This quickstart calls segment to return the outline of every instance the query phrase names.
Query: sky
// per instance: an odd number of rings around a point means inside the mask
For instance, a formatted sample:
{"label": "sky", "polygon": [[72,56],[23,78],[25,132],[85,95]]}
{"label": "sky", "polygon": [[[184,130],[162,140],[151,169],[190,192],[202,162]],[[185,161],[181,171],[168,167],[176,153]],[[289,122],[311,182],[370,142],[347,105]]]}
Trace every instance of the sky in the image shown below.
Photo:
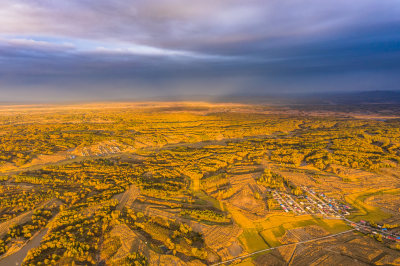
{"label": "sky", "polygon": [[0,101],[34,101],[123,100],[148,99],[156,97],[189,97],[202,96],[290,94],[379,90],[400,90],[400,0],[200,0],[70,0],[66,1],[50,0],[0,0]]}

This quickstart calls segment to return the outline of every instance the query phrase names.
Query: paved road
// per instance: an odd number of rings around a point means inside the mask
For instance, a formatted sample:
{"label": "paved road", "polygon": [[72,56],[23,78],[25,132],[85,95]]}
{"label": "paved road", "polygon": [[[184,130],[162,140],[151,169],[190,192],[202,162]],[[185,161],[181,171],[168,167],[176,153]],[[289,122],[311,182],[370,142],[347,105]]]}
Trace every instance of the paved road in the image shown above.
{"label": "paved road", "polygon": [[212,265],[213,266],[219,265],[232,262],[237,260],[240,259],[246,258],[256,254],[262,253],[263,252],[272,250],[280,248],[286,246],[297,245],[311,242],[325,239],[338,236],[344,234],[355,231],[355,229],[351,229],[343,232],[326,236],[313,239],[309,240],[302,241],[294,243],[286,244],[275,247],[264,249],[254,252],[241,256],[228,260],[217,263]]}

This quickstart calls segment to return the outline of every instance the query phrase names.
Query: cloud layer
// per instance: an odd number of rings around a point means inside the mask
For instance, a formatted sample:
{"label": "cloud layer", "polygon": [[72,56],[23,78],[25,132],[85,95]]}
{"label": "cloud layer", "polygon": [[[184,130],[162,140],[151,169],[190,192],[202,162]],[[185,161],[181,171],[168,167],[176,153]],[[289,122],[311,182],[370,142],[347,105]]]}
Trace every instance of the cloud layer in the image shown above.
{"label": "cloud layer", "polygon": [[396,0],[379,1],[365,0],[344,1],[292,0],[287,1],[271,0],[210,0],[196,1],[174,0],[78,0],[62,1],[40,0],[0,0],[0,88],[3,100],[23,100],[27,98],[35,100],[80,99],[89,100],[135,98],[158,96],[189,95],[220,95],[245,92],[264,94],[282,92],[293,92],[335,90],[397,90],[400,80],[400,3]]}

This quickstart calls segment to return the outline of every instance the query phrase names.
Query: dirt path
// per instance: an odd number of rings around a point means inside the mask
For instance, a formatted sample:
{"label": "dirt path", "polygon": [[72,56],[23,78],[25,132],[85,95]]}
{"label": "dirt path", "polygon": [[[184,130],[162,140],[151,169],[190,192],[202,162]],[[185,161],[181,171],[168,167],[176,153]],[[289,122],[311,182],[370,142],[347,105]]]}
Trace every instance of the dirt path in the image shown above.
{"label": "dirt path", "polygon": [[4,222],[0,224],[0,237],[8,233],[9,227],[15,224],[22,224],[29,221],[31,218],[34,211],[41,208],[46,205],[52,203],[50,202],[55,201],[54,197],[53,199],[48,200],[41,204],[35,208],[31,210],[21,214],[16,217],[15,217],[12,219]]}
{"label": "dirt path", "polygon": [[280,246],[264,249],[254,252],[228,260],[214,264],[213,265],[213,266],[220,265],[233,262],[237,260],[247,258],[253,255],[257,254],[271,250],[277,249],[281,247],[286,246],[297,245],[311,242],[325,239],[338,236],[344,234],[355,231],[355,229],[351,229],[353,230],[349,230],[339,233],[326,236],[312,239],[298,242],[296,243],[285,244]]}
{"label": "dirt path", "polygon": [[140,192],[136,185],[131,185],[130,188],[123,193],[118,195],[115,197],[119,202],[118,206],[115,208],[118,210],[122,210],[125,205],[126,205],[130,206],[136,199],[139,196]]}
{"label": "dirt path", "polygon": [[[60,213],[61,212],[58,212],[50,219],[45,227],[35,234],[34,235],[31,239],[24,243],[22,247],[20,249],[9,255],[0,259],[0,266],[17,265],[21,265],[22,262],[25,258],[30,249],[35,248],[39,246],[41,241],[46,234],[51,226],[52,223]],[[54,198],[42,204],[38,207],[36,209],[40,208],[44,206],[53,202],[59,206],[62,204],[58,199]],[[33,209],[32,211],[29,212],[33,212]]]}
{"label": "dirt path", "polygon": [[0,237],[6,235],[11,225],[18,224],[24,223],[30,220],[33,213],[33,210],[31,210],[21,214],[21,215],[18,216],[11,219],[0,224]]}
{"label": "dirt path", "polygon": [[30,250],[39,246],[41,241],[43,238],[47,233],[49,229],[48,228],[44,228],[32,239],[18,251],[0,260],[0,266],[2,266],[21,265],[26,256],[29,251]]}

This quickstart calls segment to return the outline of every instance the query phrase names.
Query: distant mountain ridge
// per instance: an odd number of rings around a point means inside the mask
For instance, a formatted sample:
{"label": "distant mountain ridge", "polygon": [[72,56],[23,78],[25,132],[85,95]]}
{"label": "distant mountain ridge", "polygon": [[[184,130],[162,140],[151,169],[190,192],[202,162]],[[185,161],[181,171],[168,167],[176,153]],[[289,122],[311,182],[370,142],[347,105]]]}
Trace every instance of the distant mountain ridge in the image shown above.
{"label": "distant mountain ridge", "polygon": [[248,95],[242,94],[234,94],[220,97],[215,101],[225,101],[238,102],[262,104],[262,103],[269,104],[346,104],[400,104],[400,91],[363,91],[359,92],[343,92],[297,93],[283,95],[275,94],[268,95],[264,94],[257,95],[257,94]]}

